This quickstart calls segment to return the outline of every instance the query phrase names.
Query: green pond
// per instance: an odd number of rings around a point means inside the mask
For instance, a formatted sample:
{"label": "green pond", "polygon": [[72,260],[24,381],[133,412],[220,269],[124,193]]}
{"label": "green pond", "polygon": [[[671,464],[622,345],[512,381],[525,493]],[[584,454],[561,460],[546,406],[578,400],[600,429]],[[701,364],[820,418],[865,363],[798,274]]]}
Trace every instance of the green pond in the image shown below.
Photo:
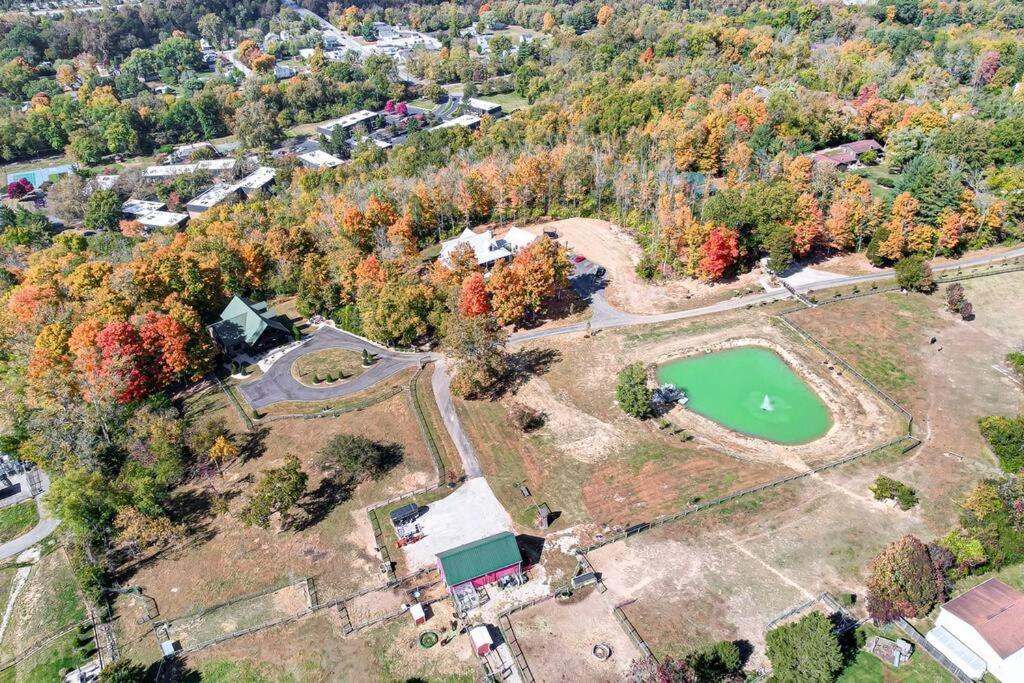
{"label": "green pond", "polygon": [[741,347],[672,361],[659,367],[657,373],[658,382],[672,384],[687,395],[688,401],[685,407],[734,431],[783,444],[797,444],[809,442],[825,434],[831,426],[829,411],[814,391],[774,351],[759,347]]}

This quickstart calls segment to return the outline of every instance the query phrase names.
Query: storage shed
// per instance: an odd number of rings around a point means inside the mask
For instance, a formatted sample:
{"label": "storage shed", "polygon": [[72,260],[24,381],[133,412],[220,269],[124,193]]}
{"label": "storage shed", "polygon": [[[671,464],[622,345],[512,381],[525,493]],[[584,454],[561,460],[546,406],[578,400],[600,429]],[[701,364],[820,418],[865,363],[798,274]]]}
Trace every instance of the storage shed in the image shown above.
{"label": "storage shed", "polygon": [[416,520],[419,515],[419,506],[415,503],[410,503],[390,511],[390,516],[393,526],[397,527],[403,525],[409,524]]}
{"label": "storage shed", "polygon": [[522,569],[522,557],[514,534],[507,532],[502,532],[437,554],[438,566],[446,586],[453,592],[460,587],[470,585],[475,588],[493,583],[504,577],[521,575]]}

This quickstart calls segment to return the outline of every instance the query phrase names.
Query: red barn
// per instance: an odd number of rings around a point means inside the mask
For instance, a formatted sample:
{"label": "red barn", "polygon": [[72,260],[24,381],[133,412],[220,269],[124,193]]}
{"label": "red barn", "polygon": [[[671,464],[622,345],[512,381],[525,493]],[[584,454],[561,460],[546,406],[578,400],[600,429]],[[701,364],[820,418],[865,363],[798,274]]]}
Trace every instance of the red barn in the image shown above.
{"label": "red barn", "polygon": [[437,562],[443,580],[451,592],[471,586],[477,588],[497,581],[505,576],[519,576],[522,571],[522,557],[514,534],[506,531],[447,550],[437,555]]}

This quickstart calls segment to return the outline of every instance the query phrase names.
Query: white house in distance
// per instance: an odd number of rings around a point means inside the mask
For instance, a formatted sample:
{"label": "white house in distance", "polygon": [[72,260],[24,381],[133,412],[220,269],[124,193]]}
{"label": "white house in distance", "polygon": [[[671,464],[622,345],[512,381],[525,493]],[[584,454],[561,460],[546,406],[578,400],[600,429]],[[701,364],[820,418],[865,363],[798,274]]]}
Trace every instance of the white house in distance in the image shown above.
{"label": "white house in distance", "polygon": [[320,168],[333,168],[341,165],[345,162],[337,157],[322,150],[318,149],[298,155],[298,158],[304,167],[317,169]]}
{"label": "white house in distance", "polygon": [[481,121],[481,117],[470,114],[464,114],[448,120],[429,129],[430,131],[434,131],[444,129],[456,127],[463,127],[471,130],[477,128]]}
{"label": "white house in distance", "polygon": [[446,265],[451,264],[452,253],[467,244],[473,251],[478,266],[488,270],[498,261],[510,259],[516,252],[536,240],[537,236],[527,231],[513,226],[503,237],[495,239],[491,230],[480,233],[476,233],[467,227],[457,238],[443,242],[439,258]]}
{"label": "white house in distance", "polygon": [[941,606],[934,628],[927,635],[927,640],[969,676],[979,680],[987,671],[1003,683],[1024,683],[1024,594],[997,579],[990,579]]}

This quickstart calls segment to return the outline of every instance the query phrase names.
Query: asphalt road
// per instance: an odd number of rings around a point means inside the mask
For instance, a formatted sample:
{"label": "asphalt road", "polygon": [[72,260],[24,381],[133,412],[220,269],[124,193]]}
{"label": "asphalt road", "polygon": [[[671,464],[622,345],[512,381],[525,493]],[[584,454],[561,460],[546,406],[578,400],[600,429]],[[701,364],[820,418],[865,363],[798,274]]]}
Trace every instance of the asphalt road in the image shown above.
{"label": "asphalt road", "polygon": [[[32,530],[0,546],[0,561],[16,556],[47,538],[59,525],[60,521],[50,515],[42,504],[41,494],[35,498],[40,521]],[[49,479],[45,473],[40,471],[41,483],[43,494],[49,489]]]}
{"label": "asphalt road", "polygon": [[[603,294],[604,282],[593,274],[589,261],[578,265],[573,285],[581,296],[588,299],[592,310],[589,326],[594,330],[674,321],[734,310],[751,305],[788,298],[792,295],[783,288],[735,298],[698,308],[653,315],[635,314],[619,311],[608,304]],[[869,274],[852,276],[840,276],[803,285],[794,288],[798,293],[872,282],[891,278],[894,273],[890,268]],[[945,264],[933,266],[933,272],[941,272],[995,263],[1024,256],[1024,246],[1007,252],[963,259]],[[585,331],[589,325],[585,322],[565,326],[517,333],[510,337],[510,343],[518,343],[555,336]]]}
{"label": "asphalt road", "polygon": [[[238,389],[253,408],[259,408],[282,401],[314,401],[344,397],[364,390],[409,367],[417,367],[422,361],[433,360],[436,355],[430,354],[396,352],[331,327],[323,327],[312,335],[309,341],[277,360],[265,374],[247,383],[238,385]],[[329,348],[340,348],[360,352],[367,348],[378,358],[373,366],[351,380],[333,386],[313,387],[304,385],[292,376],[292,367],[296,360],[310,353]]]}

